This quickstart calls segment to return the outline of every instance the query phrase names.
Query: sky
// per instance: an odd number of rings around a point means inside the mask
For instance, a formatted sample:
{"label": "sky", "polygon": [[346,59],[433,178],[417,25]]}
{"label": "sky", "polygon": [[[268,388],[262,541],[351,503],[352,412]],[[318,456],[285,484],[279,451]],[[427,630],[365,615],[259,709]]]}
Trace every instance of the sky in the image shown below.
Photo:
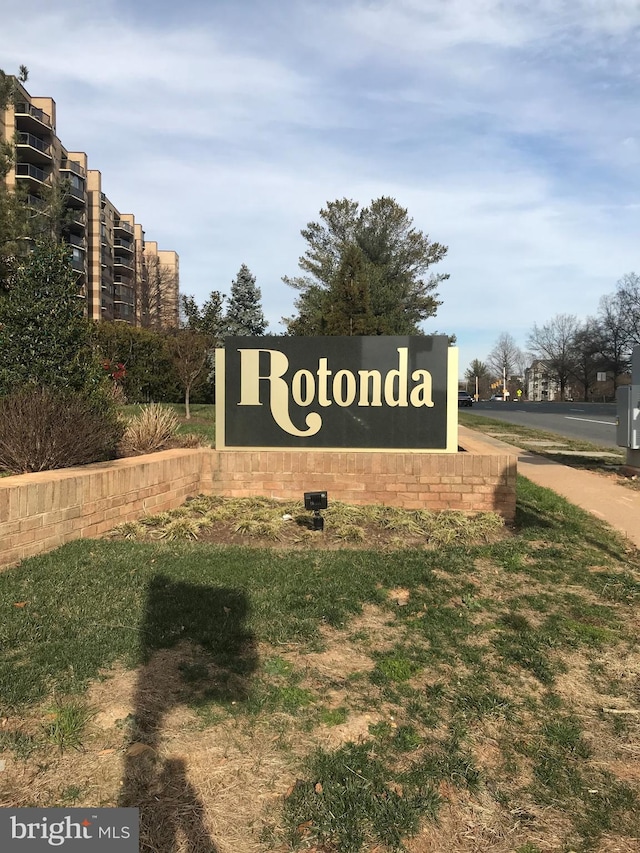
{"label": "sky", "polygon": [[227,294],[242,263],[255,274],[270,332],[282,333],[281,317],[294,315],[295,293],[281,278],[295,275],[306,245],[299,231],[331,200],[347,197],[362,204],[389,195],[408,210],[415,227],[449,248],[445,259],[431,269],[451,277],[440,285],[438,314],[423,324],[424,331],[456,334],[462,375],[473,359],[485,360],[500,335],[508,332],[525,351],[530,331],[561,313],[589,317],[625,273],[640,270],[640,0],[180,0],[23,0],[3,7],[0,67],[10,74],[27,65],[29,94],[53,97],[57,105],[57,133],[67,150],[87,152],[90,168],[101,170],[103,189],[121,213],[133,213],[149,239],[180,254],[181,291],[202,304],[213,289]]}

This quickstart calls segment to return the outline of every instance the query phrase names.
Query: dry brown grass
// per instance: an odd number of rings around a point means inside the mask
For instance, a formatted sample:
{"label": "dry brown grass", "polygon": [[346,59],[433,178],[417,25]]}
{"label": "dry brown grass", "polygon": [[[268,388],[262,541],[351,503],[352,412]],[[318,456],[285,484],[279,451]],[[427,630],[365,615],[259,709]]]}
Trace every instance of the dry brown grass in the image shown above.
{"label": "dry brown grass", "polygon": [[[261,661],[278,657],[302,674],[301,687],[309,685],[326,708],[349,706],[348,719],[337,725],[302,725],[296,714],[280,713],[249,715],[226,712],[209,722],[191,706],[193,692],[181,676],[181,665],[203,660],[202,652],[185,645],[156,653],[148,665],[135,672],[116,668],[91,685],[85,700],[96,712],[87,731],[83,751],[58,752],[43,745],[27,763],[6,752],[6,769],[0,776],[0,805],[36,805],[115,806],[123,801],[123,790],[134,791],[142,816],[142,851],[165,853],[254,853],[290,849],[282,844],[281,805],[300,773],[303,760],[315,747],[336,748],[349,741],[366,740],[370,735],[370,727],[383,721],[395,728],[407,721],[379,697],[368,710],[361,709],[352,676],[372,671],[374,653],[390,649],[404,634],[404,627],[386,610],[369,605],[343,629],[322,629],[323,650],[310,652],[293,644],[280,647],[259,646]],[[437,822],[425,824],[418,836],[407,842],[408,853],[511,853],[526,843],[537,845],[540,851],[559,851],[571,828],[569,815],[534,802],[506,807],[493,796],[493,784],[473,793],[447,781],[438,786],[442,804]],[[594,762],[635,786],[640,784],[638,726],[634,721],[627,740],[621,740],[599,709],[615,700],[599,692],[590,675],[586,655],[577,652],[564,660],[568,670],[558,678],[556,690],[587,726]],[[530,768],[525,761],[507,779],[504,775],[504,739],[513,736],[513,729],[503,719],[488,718],[470,725],[469,745],[486,778],[521,789],[530,781]],[[612,649],[605,664],[634,690],[640,683],[640,663],[632,656]],[[605,835],[595,849],[600,853],[631,853],[636,850],[628,839]],[[454,682],[461,672],[451,667],[421,673],[414,683]],[[515,701],[535,686],[523,677],[504,687],[508,697]],[[41,706],[20,722],[21,731],[37,734],[44,710]],[[160,726],[149,741],[149,733],[131,728],[131,719],[148,716]],[[432,733],[437,740],[445,731],[444,723]],[[525,732],[529,721],[523,716],[519,726]]]}

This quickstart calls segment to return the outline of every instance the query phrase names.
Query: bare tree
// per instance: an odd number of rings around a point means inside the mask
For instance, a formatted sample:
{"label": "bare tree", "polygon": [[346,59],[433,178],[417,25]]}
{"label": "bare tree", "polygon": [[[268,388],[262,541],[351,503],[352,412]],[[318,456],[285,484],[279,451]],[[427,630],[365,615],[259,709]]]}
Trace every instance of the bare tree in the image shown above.
{"label": "bare tree", "polygon": [[599,304],[598,325],[600,333],[600,351],[603,358],[603,366],[605,370],[611,370],[614,375],[614,388],[617,387],[619,376],[629,368],[631,347],[629,329],[626,312],[626,307],[619,292],[602,297]]}
{"label": "bare tree", "polygon": [[551,373],[555,375],[559,385],[561,399],[565,399],[565,391],[569,378],[575,371],[576,364],[575,351],[575,337],[580,328],[580,323],[575,315],[560,314],[552,318],[549,323],[541,327],[534,325],[528,339],[528,345],[533,352],[535,356],[547,362]]}
{"label": "bare tree", "polygon": [[576,331],[573,342],[574,362],[573,376],[582,390],[583,401],[588,401],[590,390],[596,380],[598,370],[602,368],[602,344],[599,327],[595,318],[587,318],[583,326]]}
{"label": "bare tree", "polygon": [[157,254],[145,255],[145,260],[139,283],[139,305],[141,324],[144,327],[158,330],[178,327],[178,279],[176,271],[170,266],[164,265]]}
{"label": "bare tree", "polygon": [[509,378],[516,372],[521,373],[523,366],[523,354],[512,336],[508,333],[502,333],[499,337],[494,347],[487,357],[487,362],[489,366],[499,378]]}
{"label": "bare tree", "polygon": [[209,343],[207,337],[197,332],[187,329],[176,329],[168,336],[168,349],[185,396],[185,418],[190,420],[190,397],[193,387],[202,376],[208,361]]}
{"label": "bare tree", "polygon": [[633,272],[625,274],[618,282],[616,294],[619,299],[623,317],[624,316],[629,337],[629,341],[631,345],[640,345],[640,276]]}

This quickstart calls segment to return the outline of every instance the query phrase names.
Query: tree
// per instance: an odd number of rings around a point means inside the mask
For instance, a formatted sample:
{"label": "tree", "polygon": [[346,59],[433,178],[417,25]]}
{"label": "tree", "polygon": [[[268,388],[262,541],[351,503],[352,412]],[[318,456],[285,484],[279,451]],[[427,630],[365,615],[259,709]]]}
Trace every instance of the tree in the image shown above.
{"label": "tree", "polygon": [[476,389],[476,378],[477,380],[477,391],[480,399],[487,399],[490,395],[492,376],[491,371],[488,365],[477,359],[473,359],[465,373],[465,379],[467,385],[471,384],[474,394]]}
{"label": "tree", "polygon": [[212,291],[202,307],[198,306],[193,296],[182,295],[180,303],[181,313],[181,327],[191,332],[195,332],[201,335],[207,340],[208,350],[206,362],[207,369],[203,374],[203,388],[205,400],[215,401],[215,349],[223,346],[226,333],[226,323],[223,313],[223,305],[225,297],[218,291]]}
{"label": "tree", "polygon": [[502,379],[504,378],[509,379],[514,373],[523,374],[523,355],[512,336],[508,333],[501,333],[494,347],[488,355],[487,360],[489,366],[494,372],[497,378]]}
{"label": "tree", "polygon": [[300,293],[295,303],[298,315],[284,320],[290,334],[321,334],[331,303],[331,288],[336,284],[339,271],[347,253],[356,245],[362,254],[364,273],[367,281],[370,311],[375,319],[373,334],[399,335],[420,333],[419,323],[436,314],[438,304],[436,289],[440,283],[448,278],[447,274],[425,276],[431,266],[446,257],[447,247],[429,240],[428,236],[415,229],[406,209],[390,197],[381,197],[362,209],[357,202],[345,198],[328,203],[320,212],[321,222],[311,222],[300,232],[309,245],[298,263],[304,275],[282,280]]}
{"label": "tree", "polygon": [[209,340],[206,336],[198,332],[187,329],[177,329],[168,335],[167,340],[175,371],[184,392],[185,412],[186,419],[191,419],[190,406],[191,393],[198,380],[202,377],[208,362],[208,357],[210,349]]}
{"label": "tree", "polygon": [[574,342],[576,333],[579,329],[580,325],[575,315],[562,314],[554,316],[548,324],[540,327],[535,324],[528,340],[528,345],[536,357],[546,361],[550,370],[558,381],[561,399],[565,399],[565,391],[569,377],[574,373],[576,363]]}
{"label": "tree", "polygon": [[350,245],[344,252],[342,261],[328,291],[328,308],[322,333],[328,335],[339,335],[354,336],[376,334],[377,322],[371,310],[370,289],[365,260],[362,252],[357,245]]}
{"label": "tree", "polygon": [[139,297],[139,307],[142,327],[158,330],[164,330],[176,327],[178,320],[178,283],[175,269],[162,263],[160,257],[156,254],[151,253],[145,256],[144,267],[144,273],[141,277]]}
{"label": "tree", "polygon": [[614,375],[614,388],[617,387],[619,376],[629,368],[630,358],[630,335],[625,306],[619,292],[601,297],[599,305],[598,323],[600,342],[600,351],[603,358],[603,369],[612,371]]}
{"label": "tree", "polygon": [[602,365],[602,358],[601,354],[602,344],[600,336],[600,331],[596,322],[593,318],[588,318],[583,325],[575,331],[573,343],[573,358],[574,362],[573,375],[582,390],[582,399],[588,402],[590,390],[596,380],[597,374]]}
{"label": "tree", "polygon": [[[66,203],[69,186],[68,181],[57,180],[42,185],[30,195],[20,187],[8,188],[6,179],[16,160],[16,149],[17,135],[9,139],[0,139],[0,291],[8,289],[15,280],[17,268],[28,253],[35,240],[53,240],[60,243],[71,215]],[[20,85],[28,79],[28,69],[21,64],[18,76],[8,75],[0,69],[0,115],[4,115],[5,111],[10,104],[22,98]]]}
{"label": "tree", "polygon": [[223,314],[223,305],[225,297],[218,291],[212,291],[208,298],[200,308],[192,295],[182,295],[180,303],[181,315],[181,326],[189,330],[198,332],[208,337],[212,348],[220,346],[225,335],[226,323]]}
{"label": "tree", "polygon": [[624,275],[617,283],[617,288],[616,295],[619,300],[622,313],[624,317],[629,338],[630,345],[640,345],[640,276],[633,272]]}
{"label": "tree", "polygon": [[[20,239],[27,232],[27,218],[24,205],[20,204],[14,190],[7,187],[6,178],[13,166],[15,158],[15,138],[5,139],[0,136],[0,292],[7,289],[14,278],[19,256],[24,255],[24,246]],[[6,109],[15,98],[16,84],[15,77],[7,74],[0,69],[0,116],[4,115]]]}
{"label": "tree", "polygon": [[168,351],[166,338],[163,334],[149,329],[137,328],[128,324],[112,321],[105,321],[98,323],[90,323],[92,338],[101,363],[106,362],[113,364],[123,363],[126,372],[120,383],[128,401],[133,403],[174,400],[179,399],[180,390],[178,378],[175,373],[172,360]]}
{"label": "tree", "polygon": [[256,280],[246,265],[242,264],[236,278],[232,283],[225,320],[227,332],[230,336],[258,336],[263,335],[268,325],[264,317],[261,304],[261,291],[256,285]]}
{"label": "tree", "polygon": [[0,295],[0,395],[29,385],[54,389],[94,392],[100,386],[102,377],[100,366],[92,351],[89,329],[83,315],[82,302],[78,299],[77,280],[70,263],[68,246],[50,241],[39,241],[16,272],[16,280],[8,290]]}

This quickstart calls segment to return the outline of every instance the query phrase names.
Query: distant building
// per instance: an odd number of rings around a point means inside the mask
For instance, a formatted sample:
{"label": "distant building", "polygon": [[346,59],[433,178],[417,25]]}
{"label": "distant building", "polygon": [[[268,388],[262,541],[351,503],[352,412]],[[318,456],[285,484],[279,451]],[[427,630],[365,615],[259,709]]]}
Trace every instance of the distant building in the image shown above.
{"label": "distant building", "polygon": [[528,400],[535,401],[551,401],[560,399],[560,388],[557,379],[548,362],[544,360],[535,360],[530,367],[525,370],[525,392]]}
{"label": "distant building", "polygon": [[16,166],[5,179],[9,189],[22,188],[25,203],[35,209],[42,206],[46,188],[63,184],[65,208],[63,237],[71,247],[73,268],[78,276],[79,295],[85,300],[86,316],[93,320],[119,320],[130,324],[157,328],[175,326],[178,322],[179,262],[176,252],[158,249],[157,243],[146,241],[142,227],[131,213],[121,213],[102,190],[102,177],[100,171],[88,169],[87,153],[66,150],[56,133],[56,104],[52,98],[32,97],[19,82],[15,81],[16,97],[0,115],[0,139],[8,141],[16,140]]}

